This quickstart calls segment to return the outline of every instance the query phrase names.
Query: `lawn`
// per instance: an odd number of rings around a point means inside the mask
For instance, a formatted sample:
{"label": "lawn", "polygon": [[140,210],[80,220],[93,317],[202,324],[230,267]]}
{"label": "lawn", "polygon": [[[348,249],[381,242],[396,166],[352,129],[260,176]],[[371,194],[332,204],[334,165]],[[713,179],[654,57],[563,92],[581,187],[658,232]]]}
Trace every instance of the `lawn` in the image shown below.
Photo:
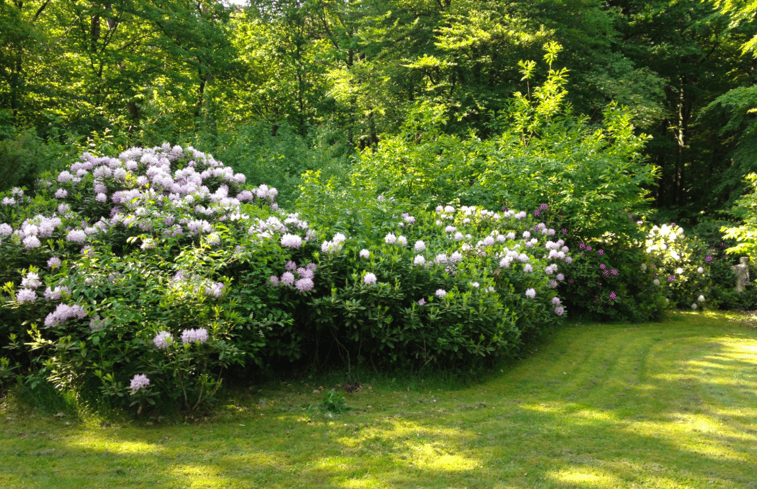
{"label": "lawn", "polygon": [[6,398],[0,410],[0,488],[24,488],[185,487],[198,488],[246,487],[443,488],[613,488],[632,487],[655,488],[757,488],[757,329],[716,313],[673,313],[663,323],[629,324],[570,324],[530,350],[527,358],[497,369],[464,388],[444,388],[423,379],[376,382],[355,393],[344,393],[349,412],[334,415],[315,409],[324,395],[312,391],[323,386],[296,381],[247,389],[222,403],[212,418],[185,425],[162,422],[107,422],[95,417],[59,413],[41,414]]}

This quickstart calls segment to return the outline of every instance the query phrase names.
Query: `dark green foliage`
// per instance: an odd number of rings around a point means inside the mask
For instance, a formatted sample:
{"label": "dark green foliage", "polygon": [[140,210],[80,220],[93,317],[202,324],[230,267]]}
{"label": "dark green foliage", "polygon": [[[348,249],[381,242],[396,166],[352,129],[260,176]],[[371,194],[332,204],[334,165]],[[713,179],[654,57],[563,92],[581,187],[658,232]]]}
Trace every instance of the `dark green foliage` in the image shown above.
{"label": "dark green foliage", "polygon": [[321,404],[321,408],[328,413],[339,414],[343,413],[350,409],[351,409],[346,403],[344,396],[337,393],[333,388],[324,393],[323,400]]}
{"label": "dark green foliage", "polygon": [[231,131],[223,133],[218,144],[219,151],[214,152],[223,162],[247,176],[247,182],[254,185],[267,184],[280,190],[277,199],[283,206],[290,207],[299,194],[302,183],[301,175],[309,171],[320,169],[326,175],[342,171],[348,164],[345,158],[336,156],[335,149],[321,141],[317,135],[312,139],[301,136],[286,123],[274,124],[261,122],[243,126]]}
{"label": "dark green foliage", "polygon": [[[530,88],[531,94],[516,93],[510,106],[499,114],[492,124],[501,135],[483,141],[472,135],[466,138],[445,134],[440,127],[447,121],[443,107],[420,103],[404,126],[401,134],[384,138],[375,150],[363,150],[352,177],[353,186],[364,186],[423,205],[439,200],[467,204],[481,203],[490,208],[534,209],[545,204],[564,213],[564,225],[575,235],[586,239],[599,237],[608,232],[626,236],[634,236],[634,214],[647,208],[646,187],[654,183],[656,168],[646,163],[641,152],[647,138],[634,132],[630,113],[612,105],[606,108],[602,128],[591,126],[586,118],[575,115],[565,105],[567,73],[550,69],[549,76],[543,85]],[[545,57],[550,67],[560,49],[558,45],[548,45]],[[520,64],[526,79],[533,77],[535,63],[525,62]]]}
{"label": "dark green foliage", "polygon": [[65,146],[54,141],[47,142],[38,136],[31,130],[25,130],[11,135],[6,139],[0,138],[0,192],[9,190],[15,187],[20,187],[31,190],[36,186],[36,180],[40,174],[49,171],[61,171],[79,148],[75,146]]}
{"label": "dark green foliage", "polygon": [[641,243],[626,240],[607,239],[592,241],[588,243],[569,241],[573,250],[574,262],[566,267],[566,281],[560,286],[560,292],[574,315],[595,321],[622,321],[641,322],[660,319],[663,311],[668,308],[663,289],[652,282],[653,277],[642,272],[641,265],[647,260]]}

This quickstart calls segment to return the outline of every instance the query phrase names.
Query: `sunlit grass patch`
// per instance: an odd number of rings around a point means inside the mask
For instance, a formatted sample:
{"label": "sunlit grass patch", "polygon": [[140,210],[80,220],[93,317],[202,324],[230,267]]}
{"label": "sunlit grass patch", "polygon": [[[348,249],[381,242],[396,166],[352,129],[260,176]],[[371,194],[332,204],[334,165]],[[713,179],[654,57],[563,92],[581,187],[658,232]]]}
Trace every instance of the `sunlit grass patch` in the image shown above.
{"label": "sunlit grass patch", "polygon": [[508,367],[500,366],[469,385],[449,388],[433,384],[434,378],[363,378],[364,389],[343,395],[351,410],[338,415],[315,409],[324,397],[320,387],[336,387],[339,378],[315,387],[306,380],[263,385],[224,401],[210,418],[183,425],[160,420],[110,423],[24,410],[24,403],[6,403],[1,411],[0,460],[11,461],[0,473],[0,487],[81,488],[94,487],[278,487],[395,488],[399,487],[562,488],[754,488],[754,468],[757,464],[757,331],[716,314],[674,313],[660,324],[571,324],[533,348],[526,357]]}

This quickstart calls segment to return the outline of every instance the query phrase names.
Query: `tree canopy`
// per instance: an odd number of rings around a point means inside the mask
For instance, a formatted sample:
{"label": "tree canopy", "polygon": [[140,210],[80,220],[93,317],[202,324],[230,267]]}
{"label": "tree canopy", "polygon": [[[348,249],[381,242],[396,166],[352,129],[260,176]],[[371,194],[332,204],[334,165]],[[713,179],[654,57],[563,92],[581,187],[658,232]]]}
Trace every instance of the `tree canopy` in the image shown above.
{"label": "tree canopy", "polygon": [[609,102],[626,107],[637,132],[652,136],[643,151],[649,162],[661,169],[654,191],[655,207],[685,220],[730,208],[743,189],[743,176],[755,170],[755,132],[757,28],[754,2],[714,1],[562,0],[381,0],[252,0],[245,5],[211,0],[1,0],[0,5],[0,139],[11,140],[28,130],[46,142],[74,140],[108,131],[119,146],[183,142],[217,152],[229,147],[234,136],[251,124],[267,124],[273,137],[285,127],[310,145],[325,144],[355,153],[398,135],[421,106],[434,107],[443,121],[440,129],[444,134],[485,139],[498,138],[497,115],[509,109],[515,92],[525,93],[548,78],[548,70],[537,64],[528,80],[521,73],[522,63],[541,59],[543,46],[556,42],[563,48],[553,67],[566,73],[564,104],[577,116],[586,116],[586,125],[602,126]]}

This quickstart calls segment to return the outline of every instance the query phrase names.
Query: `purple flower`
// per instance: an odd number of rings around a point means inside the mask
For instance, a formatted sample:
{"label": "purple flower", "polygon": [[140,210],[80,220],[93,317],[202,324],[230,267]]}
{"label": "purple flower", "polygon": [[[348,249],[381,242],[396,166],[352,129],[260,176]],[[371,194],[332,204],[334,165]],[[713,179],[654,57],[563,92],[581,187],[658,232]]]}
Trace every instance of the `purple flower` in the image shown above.
{"label": "purple flower", "polygon": [[708,262],[711,262],[712,261],[712,257],[710,256],[708,256],[704,259]]}
{"label": "purple flower", "polygon": [[542,210],[546,210],[548,209],[548,205],[544,203],[540,205],[539,209]]}
{"label": "purple flower", "polygon": [[604,251],[600,249],[601,250],[599,250],[596,252],[600,255],[603,255],[604,253]]}
{"label": "purple flower", "polygon": [[208,331],[204,328],[199,328],[197,329],[187,329],[183,331],[181,337],[182,343],[187,344],[195,342],[205,343],[208,338]]}
{"label": "purple flower", "polygon": [[90,329],[94,331],[102,329],[105,325],[107,320],[103,319],[102,320],[98,314],[97,316],[96,316],[90,320],[90,324],[89,325]]}
{"label": "purple flower", "polygon": [[534,213],[535,216],[540,216],[540,212],[539,210],[535,210]]}
{"label": "purple flower", "polygon": [[205,294],[209,296],[218,298],[223,294],[223,290],[225,286],[222,282],[217,282],[208,287],[205,288]]}
{"label": "purple flower", "polygon": [[556,306],[558,307],[555,307],[554,312],[557,316],[561,316],[563,315],[565,311],[564,307],[560,306]]}
{"label": "purple flower", "polygon": [[138,391],[146,387],[150,384],[150,381],[145,374],[138,374],[133,377],[130,384],[130,387],[133,393]]}
{"label": "purple flower", "polygon": [[591,246],[587,246],[586,249],[588,251],[592,251],[592,247]]}
{"label": "purple flower", "polygon": [[611,292],[609,296],[611,300],[615,300],[617,297],[614,291],[612,292]]}
{"label": "purple flower", "polygon": [[314,281],[310,278],[303,278],[298,280],[295,285],[296,289],[303,293],[312,290],[314,286]]}
{"label": "purple flower", "polygon": [[606,267],[606,265],[602,264],[599,265],[600,269],[604,270]]}
{"label": "purple flower", "polygon": [[293,273],[289,272],[284,272],[282,275],[281,279],[281,283],[288,286],[292,286],[294,284],[295,280]]}
{"label": "purple flower", "polygon": [[16,298],[19,303],[33,303],[37,300],[37,295],[35,291],[31,289],[20,289],[16,295]]}
{"label": "purple flower", "polygon": [[200,232],[210,232],[211,228],[210,223],[204,220],[192,220],[187,223],[187,227],[190,234],[196,234]]}
{"label": "purple flower", "polygon": [[314,273],[312,270],[305,268],[301,267],[297,269],[297,274],[298,274],[300,278],[306,278],[313,279],[314,277]]}
{"label": "purple flower", "polygon": [[375,274],[368,272],[367,274],[366,272],[364,279],[364,283],[368,285],[377,283],[377,278]]}
{"label": "purple flower", "polygon": [[420,306],[422,306],[426,304],[426,302],[424,298],[421,298],[421,299],[417,301]]}
{"label": "purple flower", "polygon": [[161,331],[154,337],[153,342],[158,349],[166,349],[174,341],[172,336],[169,332]]}
{"label": "purple flower", "polygon": [[60,258],[56,257],[51,257],[47,262],[48,268],[49,266],[52,270],[60,266],[61,262]]}
{"label": "purple flower", "polygon": [[65,286],[57,286],[53,289],[47,287],[44,293],[44,297],[49,300],[56,300],[60,299],[63,293],[69,294],[69,289]]}
{"label": "purple flower", "polygon": [[279,279],[277,276],[273,275],[270,277],[270,281],[271,285],[275,287],[279,285]]}
{"label": "purple flower", "polygon": [[67,190],[63,189],[64,188],[60,188],[56,191],[55,196],[56,198],[61,199],[66,198],[68,194]]}
{"label": "purple flower", "polygon": [[560,298],[558,297],[553,297],[551,301],[553,305],[559,305],[561,302]]}
{"label": "purple flower", "polygon": [[617,275],[618,273],[619,272],[615,269],[611,269],[613,270],[610,270],[610,273],[613,275]]}
{"label": "purple flower", "polygon": [[12,234],[13,230],[11,226],[5,223],[1,223],[3,224],[0,224],[0,236],[8,236]]}
{"label": "purple flower", "polygon": [[49,327],[59,325],[64,323],[69,319],[74,318],[83,319],[86,315],[86,311],[79,305],[70,306],[65,304],[59,304],[55,310],[55,311],[47,315],[45,321],[45,326]]}
{"label": "purple flower", "polygon": [[673,281],[675,280],[675,276],[672,275],[668,277],[668,281]]}

